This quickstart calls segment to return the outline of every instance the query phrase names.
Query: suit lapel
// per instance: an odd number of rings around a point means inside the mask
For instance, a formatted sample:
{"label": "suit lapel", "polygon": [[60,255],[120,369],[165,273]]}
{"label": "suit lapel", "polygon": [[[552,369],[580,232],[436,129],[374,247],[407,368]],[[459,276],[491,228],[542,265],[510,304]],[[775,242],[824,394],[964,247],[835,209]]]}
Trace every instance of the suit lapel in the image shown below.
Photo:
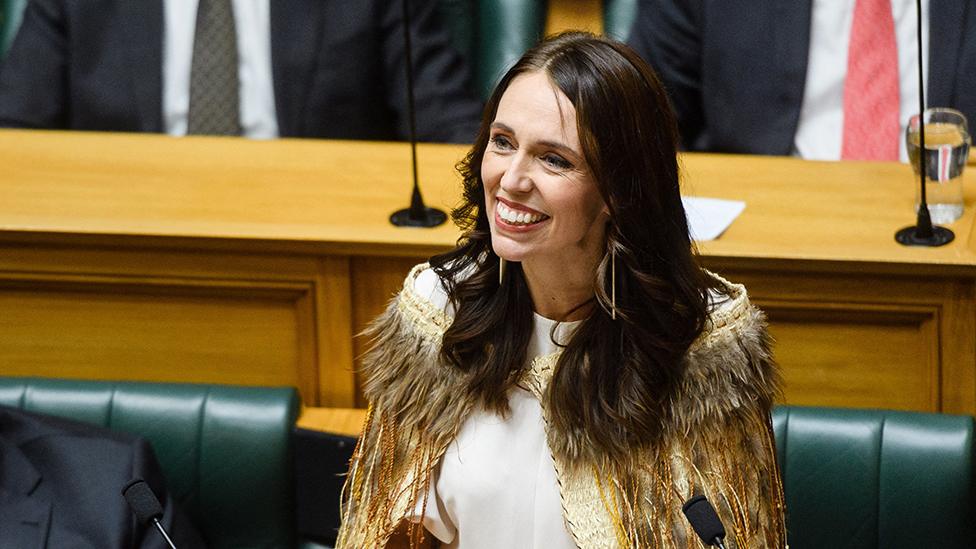
{"label": "suit lapel", "polygon": [[794,138],[798,124],[803,99],[809,52],[812,0],[792,0],[785,2],[772,0],[775,6],[774,34],[772,44],[776,61],[775,73],[782,83],[777,87],[784,92],[783,100],[790,108],[782,110],[782,116],[775,121],[777,131],[783,137],[776,142],[788,143],[787,149],[777,152],[788,155],[792,151]]}
{"label": "suit lapel", "polygon": [[121,0],[117,4],[126,31],[124,37],[126,49],[129,53],[133,88],[142,131],[151,132],[162,132],[164,128],[162,122],[162,58],[164,22],[162,0]]}
{"label": "suit lapel", "polygon": [[25,498],[11,503],[0,504],[0,547],[24,549],[45,549],[47,540],[50,518],[51,506],[50,502],[40,501],[35,498]]}
{"label": "suit lapel", "polygon": [[324,2],[320,0],[273,0],[270,7],[271,29],[271,52],[276,110],[279,132],[282,137],[299,136],[302,126],[302,109],[312,81],[322,35]]}
{"label": "suit lapel", "polygon": [[[43,549],[46,545],[51,513],[51,502],[39,493],[38,487],[43,479],[28,459],[17,446],[21,434],[14,425],[9,433],[0,426],[0,548]],[[0,409],[0,421],[8,420]]]}
{"label": "suit lapel", "polygon": [[926,106],[948,106],[954,104],[953,90],[956,90],[957,71],[963,31],[966,26],[966,19],[969,15],[966,8],[967,0],[931,0],[929,4],[929,28],[928,77],[926,100]]}

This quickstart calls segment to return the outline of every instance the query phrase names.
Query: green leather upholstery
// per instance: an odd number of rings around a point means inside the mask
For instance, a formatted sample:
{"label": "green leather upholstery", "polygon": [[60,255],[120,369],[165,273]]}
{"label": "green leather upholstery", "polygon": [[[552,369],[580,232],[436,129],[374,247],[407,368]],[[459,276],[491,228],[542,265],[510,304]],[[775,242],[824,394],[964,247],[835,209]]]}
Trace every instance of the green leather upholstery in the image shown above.
{"label": "green leather upholstery", "polygon": [[300,407],[296,389],[186,384],[83,381],[32,378],[0,377],[0,403],[36,412],[62,416],[144,436],[151,442],[168,480],[172,492],[213,549],[234,548],[290,549],[295,547],[290,437]]}
{"label": "green leather upholstery", "polygon": [[477,34],[474,59],[476,87],[486,99],[500,78],[522,55],[540,39],[544,32],[546,9],[546,2],[537,0],[479,0],[477,12]]}
{"label": "green leather upholstery", "polygon": [[865,549],[954,548],[973,547],[976,542],[974,535],[973,417],[924,413],[782,406],[773,411],[773,424],[786,495],[788,538],[791,549]]}
{"label": "green leather upholstery", "polygon": [[624,41],[629,37],[631,29],[637,16],[637,0],[604,0],[604,34],[618,40]]}
{"label": "green leather upholstery", "polygon": [[476,90],[482,98],[487,98],[504,72],[520,58],[522,54],[540,39],[544,31],[546,8],[546,2],[538,0],[439,0],[439,10],[452,31],[455,46],[468,60],[472,66]]}
{"label": "green leather upholstery", "polygon": [[23,11],[27,3],[27,0],[0,0],[0,60],[4,56],[15,36],[23,15]]}

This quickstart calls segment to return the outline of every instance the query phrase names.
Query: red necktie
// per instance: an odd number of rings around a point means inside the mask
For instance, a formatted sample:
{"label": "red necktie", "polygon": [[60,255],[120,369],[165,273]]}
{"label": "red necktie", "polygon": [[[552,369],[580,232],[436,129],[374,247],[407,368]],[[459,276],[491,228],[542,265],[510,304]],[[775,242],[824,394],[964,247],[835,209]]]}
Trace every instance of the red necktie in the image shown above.
{"label": "red necktie", "polygon": [[844,91],[844,118],[842,159],[859,160],[899,160],[899,96],[898,53],[890,0],[857,0],[855,8],[848,55],[848,65]]}

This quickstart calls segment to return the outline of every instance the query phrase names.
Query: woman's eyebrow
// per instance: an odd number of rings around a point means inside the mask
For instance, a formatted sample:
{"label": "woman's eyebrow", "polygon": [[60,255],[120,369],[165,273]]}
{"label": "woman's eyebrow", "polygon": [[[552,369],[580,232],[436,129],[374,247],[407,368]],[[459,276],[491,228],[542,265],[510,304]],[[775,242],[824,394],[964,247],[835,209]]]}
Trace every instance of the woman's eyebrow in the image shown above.
{"label": "woman's eyebrow", "polygon": [[579,156],[579,153],[569,146],[561,142],[544,140],[539,142],[539,144],[549,148],[552,148],[564,151],[570,154],[575,156]]}
{"label": "woman's eyebrow", "polygon": [[514,133],[514,130],[507,125],[502,122],[497,122],[492,122],[490,127],[493,129],[499,129],[510,133]]}

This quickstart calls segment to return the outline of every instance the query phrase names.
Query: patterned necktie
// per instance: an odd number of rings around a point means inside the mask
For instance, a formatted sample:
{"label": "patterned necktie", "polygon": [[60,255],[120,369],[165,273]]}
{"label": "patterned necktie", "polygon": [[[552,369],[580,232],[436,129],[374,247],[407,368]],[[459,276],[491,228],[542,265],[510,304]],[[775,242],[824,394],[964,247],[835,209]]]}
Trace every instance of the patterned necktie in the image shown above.
{"label": "patterned necktie", "polygon": [[848,55],[848,64],[844,90],[844,117],[842,159],[857,160],[878,160],[893,161],[898,159],[899,149],[899,92],[898,53],[890,0],[857,0],[855,8]]}
{"label": "patterned necktie", "polygon": [[230,135],[240,135],[239,103],[238,58],[235,24],[231,0],[200,0],[197,15],[190,80],[190,95],[187,134]]}

